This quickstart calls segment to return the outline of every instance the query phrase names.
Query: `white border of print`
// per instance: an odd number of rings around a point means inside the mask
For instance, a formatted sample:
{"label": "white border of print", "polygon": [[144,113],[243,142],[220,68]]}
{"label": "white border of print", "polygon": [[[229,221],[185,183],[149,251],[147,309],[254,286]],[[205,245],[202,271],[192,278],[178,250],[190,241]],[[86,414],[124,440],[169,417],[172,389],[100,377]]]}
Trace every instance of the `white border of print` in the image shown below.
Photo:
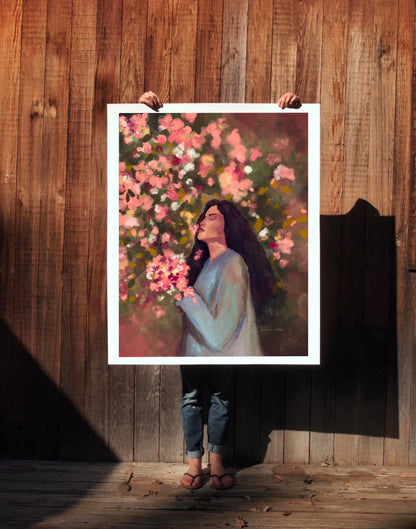
{"label": "white border of print", "polygon": [[119,192],[118,188],[119,160],[119,114],[153,113],[145,104],[107,104],[107,133],[108,155],[107,180],[108,199],[107,214],[107,285],[108,315],[108,364],[142,365],[195,364],[235,364],[258,365],[266,364],[285,365],[316,365],[320,363],[320,251],[319,228],[320,196],[320,104],[304,104],[299,110],[291,109],[281,110],[277,105],[271,104],[165,104],[161,110],[165,113],[308,113],[308,288],[308,356],[198,357],[119,357],[119,285],[118,281],[119,269]]}

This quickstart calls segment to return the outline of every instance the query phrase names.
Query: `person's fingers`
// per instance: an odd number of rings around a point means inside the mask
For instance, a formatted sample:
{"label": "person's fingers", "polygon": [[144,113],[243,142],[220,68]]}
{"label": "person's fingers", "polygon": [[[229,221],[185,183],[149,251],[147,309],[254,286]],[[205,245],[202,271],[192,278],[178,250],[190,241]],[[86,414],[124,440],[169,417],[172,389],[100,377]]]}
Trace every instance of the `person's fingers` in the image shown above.
{"label": "person's fingers", "polygon": [[278,105],[283,109],[287,107],[289,103],[290,99],[293,94],[289,92],[284,94],[283,94],[280,99]]}
{"label": "person's fingers", "polygon": [[294,94],[293,95],[290,99],[289,104],[288,102],[288,107],[298,109],[296,108],[300,108],[302,104],[301,103],[299,96],[298,96]]}
{"label": "person's fingers", "polygon": [[156,111],[163,106],[162,102],[156,94],[150,91],[148,91],[143,94],[139,99],[139,103],[145,104],[151,108]]}
{"label": "person's fingers", "polygon": [[283,109],[288,107],[291,108],[300,108],[301,106],[301,102],[299,96],[293,93],[289,92],[288,92],[281,96],[279,100],[278,105]]}

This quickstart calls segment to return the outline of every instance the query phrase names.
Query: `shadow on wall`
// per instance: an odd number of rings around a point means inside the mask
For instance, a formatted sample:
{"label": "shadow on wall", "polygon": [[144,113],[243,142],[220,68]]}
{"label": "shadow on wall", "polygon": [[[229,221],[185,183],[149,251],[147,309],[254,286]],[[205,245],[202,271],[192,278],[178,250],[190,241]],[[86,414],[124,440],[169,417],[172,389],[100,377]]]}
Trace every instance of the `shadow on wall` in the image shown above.
{"label": "shadow on wall", "polygon": [[[275,366],[253,368],[242,366],[237,368],[235,448],[234,456],[237,461],[250,463],[263,461],[269,441],[270,431],[285,430],[356,434],[368,436],[397,438],[399,429],[398,420],[398,402],[395,223],[393,217],[382,217],[374,207],[361,198],[346,216],[321,216],[321,366],[283,367]],[[258,425],[257,434],[253,440],[253,425]]]}
{"label": "shadow on wall", "polygon": [[0,457],[13,459],[64,460],[116,461],[116,457],[106,444],[93,430],[64,394],[41,369],[29,353],[4,323],[0,320],[1,351],[2,367],[0,374]]}
{"label": "shadow on wall", "polygon": [[[239,464],[262,462],[266,453],[271,432],[286,430],[355,434],[394,438],[398,436],[398,387],[397,372],[395,227],[393,217],[383,217],[367,202],[360,199],[350,213],[343,216],[322,216],[321,221],[321,365],[300,367],[264,366],[236,366],[236,395],[230,459]],[[0,372],[0,458],[57,459],[115,461],[115,457],[104,441],[97,436],[69,401],[41,370],[5,324],[0,322],[2,368]],[[178,376],[177,387],[180,392],[180,381]]]}

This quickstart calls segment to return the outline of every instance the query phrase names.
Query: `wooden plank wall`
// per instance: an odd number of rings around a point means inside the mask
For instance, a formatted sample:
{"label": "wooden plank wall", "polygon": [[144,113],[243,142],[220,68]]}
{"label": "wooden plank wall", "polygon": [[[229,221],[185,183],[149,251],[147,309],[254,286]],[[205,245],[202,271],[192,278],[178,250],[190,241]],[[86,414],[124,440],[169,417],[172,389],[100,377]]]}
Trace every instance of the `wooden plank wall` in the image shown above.
{"label": "wooden plank wall", "polygon": [[322,366],[310,368],[236,368],[235,408],[230,457],[238,462],[273,462],[416,465],[415,297],[415,161],[414,100],[416,83],[414,67],[415,9],[414,0],[302,0],[295,2],[274,0],[119,0],[0,0],[0,213],[1,423],[1,457],[179,462],[185,459],[179,414],[180,380],[178,367],[106,366],[106,103],[135,103],[144,90],[153,89],[165,102],[275,102],[287,90],[298,92],[304,102],[321,102],[322,326]]}

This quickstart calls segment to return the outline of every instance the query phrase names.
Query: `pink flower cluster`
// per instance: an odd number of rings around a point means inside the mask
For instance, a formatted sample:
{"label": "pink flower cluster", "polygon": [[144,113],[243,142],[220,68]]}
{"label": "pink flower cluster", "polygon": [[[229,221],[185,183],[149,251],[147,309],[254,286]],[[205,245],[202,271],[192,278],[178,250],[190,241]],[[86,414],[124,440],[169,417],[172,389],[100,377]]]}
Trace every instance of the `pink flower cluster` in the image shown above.
{"label": "pink flower cluster", "polygon": [[164,255],[157,255],[146,265],[146,276],[150,283],[150,290],[159,294],[164,294],[173,295],[176,301],[180,301],[183,296],[188,297],[194,297],[194,292],[192,288],[188,286],[187,279],[188,266],[182,257],[175,256],[175,254],[166,251]]}

